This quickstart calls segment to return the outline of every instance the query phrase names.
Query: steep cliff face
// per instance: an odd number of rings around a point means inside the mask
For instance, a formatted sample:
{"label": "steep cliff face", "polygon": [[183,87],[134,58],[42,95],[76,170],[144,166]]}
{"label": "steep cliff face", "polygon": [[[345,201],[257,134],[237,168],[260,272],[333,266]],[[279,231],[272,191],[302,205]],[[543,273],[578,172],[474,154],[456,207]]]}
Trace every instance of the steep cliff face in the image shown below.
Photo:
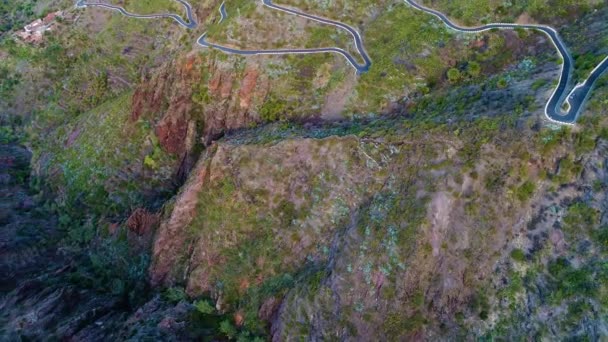
{"label": "steep cliff face", "polygon": [[[260,340],[448,340],[601,339],[608,335],[608,123],[607,80],[600,81],[579,124],[571,129],[551,126],[542,120],[542,109],[560,72],[553,47],[543,35],[518,31],[459,34],[401,2],[280,0],[308,12],[349,23],[360,30],[374,64],[368,73],[356,74],[339,54],[241,57],[194,46],[197,30],[185,30],[170,20],[136,20],[105,9],[68,10],[52,39],[37,47],[0,41],[0,110],[20,118],[8,121],[0,114],[0,273],[9,275],[0,279],[0,340]],[[339,46],[352,51],[352,38],[336,28],[269,9],[260,2],[240,1],[228,4],[229,18],[219,25],[218,0],[194,2],[197,17],[213,41],[246,48]],[[559,30],[576,56],[578,79],[606,55],[607,10],[595,11]],[[517,15],[524,9],[521,5],[493,8],[435,0],[428,4],[454,10],[453,16],[479,21],[473,13],[487,13],[486,19]],[[33,153],[33,176],[27,185],[29,153],[16,143],[29,143]],[[154,3],[161,11],[165,0]]]}
{"label": "steep cliff face", "polygon": [[[551,265],[561,257],[572,258],[567,232],[573,219],[564,219],[583,202],[596,209],[591,226],[600,225],[605,198],[597,187],[591,194],[572,184],[605,182],[606,173],[602,163],[605,148],[597,120],[582,131],[546,131],[538,141],[530,137],[536,134],[528,129],[502,128],[489,121],[454,131],[440,129],[429,132],[407,129],[407,123],[397,122],[379,138],[373,129],[370,138],[348,136],[316,139],[290,138],[268,143],[265,130],[228,136],[205,151],[157,232],[150,274],[154,285],[183,286],[190,295],[212,297],[219,313],[231,313],[239,329],[260,333],[269,325],[274,341],[303,338],[356,340],[389,339],[445,339],[449,337],[514,336],[539,333],[538,326],[551,324],[553,338],[566,333],[562,323],[552,325],[541,312],[554,314],[562,322],[571,318],[562,309],[578,303],[572,295],[551,299],[544,291],[556,285]],[[594,252],[581,259],[581,269],[589,270],[588,281],[603,279],[601,267],[594,263],[603,254],[594,246]],[[515,329],[519,315],[538,309],[531,325]],[[602,285],[591,292],[588,302],[598,306],[607,287]],[[583,143],[586,153],[573,159],[570,151]],[[552,219],[542,219],[550,209],[561,213]],[[587,319],[599,320],[597,313],[588,313]],[[560,196],[552,194],[556,186],[560,186]]]}
{"label": "steep cliff face", "polygon": [[[371,192],[379,187],[387,176],[382,166],[392,153],[386,148],[377,149],[352,137],[320,140],[292,140],[265,147],[216,144],[208,151],[193,171],[190,179],[176,200],[173,212],[162,224],[157,236],[154,251],[155,260],[151,270],[153,282],[167,285],[185,280],[189,294],[198,295],[212,292],[216,298],[229,297],[232,302],[239,293],[244,293],[249,286],[260,285],[276,274],[296,271],[308,262],[326,260],[331,238],[339,227]],[[225,282],[222,290],[216,286],[219,281]],[[234,256],[234,250],[239,250],[243,257]]]}
{"label": "steep cliff face", "polygon": [[206,145],[221,136],[225,131],[247,127],[258,122],[259,118],[256,108],[264,99],[268,92],[269,84],[268,79],[258,73],[256,63],[245,63],[241,69],[235,70],[233,65],[207,55],[191,52],[184,57],[168,63],[148,73],[136,89],[133,98],[132,120],[136,121],[143,117],[155,120],[155,132],[161,144],[166,151],[178,155],[191,151],[196,139]]}

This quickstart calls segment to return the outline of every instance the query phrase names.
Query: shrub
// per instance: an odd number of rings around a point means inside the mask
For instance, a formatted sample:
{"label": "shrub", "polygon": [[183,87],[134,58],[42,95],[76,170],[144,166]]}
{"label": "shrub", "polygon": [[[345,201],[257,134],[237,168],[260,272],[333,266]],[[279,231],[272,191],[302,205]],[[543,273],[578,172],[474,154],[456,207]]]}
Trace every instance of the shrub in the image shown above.
{"label": "shrub", "polygon": [[516,194],[517,198],[521,201],[524,202],[530,199],[534,193],[536,189],[536,185],[529,180],[525,182],[517,189]]}
{"label": "shrub", "polygon": [[472,61],[468,63],[467,68],[467,72],[470,76],[474,78],[479,76],[481,72],[481,67],[479,63]]}
{"label": "shrub", "polygon": [[169,287],[164,293],[164,298],[173,303],[177,303],[187,298],[185,291],[182,287]]}
{"label": "shrub", "polygon": [[158,165],[154,159],[149,155],[146,155],[144,161],[144,165],[148,168],[153,169],[157,169],[158,167]]}
{"label": "shrub", "polygon": [[511,253],[511,257],[516,261],[521,262],[525,261],[526,257],[525,253],[520,249],[516,248],[514,249],[513,249]]}
{"label": "shrub", "polygon": [[497,87],[500,89],[503,89],[507,87],[508,85],[508,80],[505,78],[500,78],[497,83]]}
{"label": "shrub", "polygon": [[587,268],[574,269],[565,258],[559,258],[548,264],[548,271],[553,278],[553,282],[554,291],[552,291],[552,298],[555,302],[560,303],[565,299],[570,298],[576,295],[589,296],[593,296],[596,290],[596,285],[591,276],[592,272]]}
{"label": "shrub", "polygon": [[199,312],[203,314],[212,314],[215,310],[215,308],[206,300],[199,300],[194,303],[194,305]]}
{"label": "shrub", "polygon": [[267,122],[271,122],[280,120],[284,119],[284,115],[287,109],[285,102],[280,100],[273,96],[270,96],[262,106],[259,111],[260,117],[263,120]]}
{"label": "shrub", "polygon": [[602,251],[608,251],[608,226],[604,226],[594,231],[593,235],[593,239],[598,246]]}
{"label": "shrub", "polygon": [[585,132],[580,132],[582,133],[577,133],[573,135],[575,147],[575,151],[577,155],[591,152],[595,148],[596,144],[594,137],[589,135],[589,133]]}
{"label": "shrub", "polygon": [[452,68],[448,70],[447,74],[448,80],[452,83],[457,83],[461,78],[461,73],[458,69],[454,68]]}
{"label": "shrub", "polygon": [[231,339],[235,338],[237,334],[237,330],[229,320],[225,320],[220,323],[220,327],[219,329],[221,333],[225,335],[229,338]]}
{"label": "shrub", "polygon": [[569,207],[566,215],[563,220],[564,224],[564,230],[572,233],[576,233],[581,231],[579,230],[587,231],[592,228],[596,225],[599,217],[597,210],[582,202],[578,202],[573,205]]}
{"label": "shrub", "polygon": [[535,91],[546,85],[548,82],[548,80],[546,79],[539,79],[535,81],[534,81],[532,85],[531,84],[531,89]]}

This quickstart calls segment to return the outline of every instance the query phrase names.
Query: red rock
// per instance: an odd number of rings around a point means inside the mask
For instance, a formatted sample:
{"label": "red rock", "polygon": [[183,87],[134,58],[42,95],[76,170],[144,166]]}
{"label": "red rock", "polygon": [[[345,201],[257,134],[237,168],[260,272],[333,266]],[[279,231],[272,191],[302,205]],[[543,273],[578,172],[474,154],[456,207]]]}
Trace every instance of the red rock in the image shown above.
{"label": "red rock", "polygon": [[276,298],[277,297],[271,297],[267,299],[266,299],[262,305],[261,306],[258,312],[258,317],[263,320],[268,321],[270,320],[275,313],[279,308],[281,304],[281,300]]}
{"label": "red rock", "polygon": [[176,324],[176,322],[174,318],[170,317],[165,317],[158,325],[158,327],[164,330],[171,330]]}
{"label": "red rock", "polygon": [[259,74],[257,70],[251,69],[247,71],[243,80],[241,83],[241,87],[239,93],[240,104],[240,108],[244,109],[248,109],[251,104],[253,93],[257,83],[257,79]]}
{"label": "red rock", "polygon": [[[209,175],[208,165],[199,162],[197,167],[192,173],[190,179],[183,188],[182,192],[175,202],[174,209],[169,218],[163,221],[154,242],[153,253],[153,262],[150,269],[151,282],[153,286],[172,284],[176,276],[174,266],[176,260],[179,256],[178,250],[185,248],[189,248],[187,242],[186,235],[181,233],[181,229],[189,224],[196,214],[196,209],[199,199],[198,194],[206,183],[206,180]],[[204,292],[210,288],[210,284],[200,281],[196,284],[198,292]]]}
{"label": "red rock", "polygon": [[[131,122],[143,118],[154,123],[156,134],[164,150],[182,157],[191,152],[193,145],[192,141],[202,141],[206,146],[222,135],[224,131],[246,127],[259,120],[257,116],[251,114],[250,108],[255,98],[264,98],[269,90],[269,81],[265,78],[261,79],[257,69],[248,66],[238,88],[233,86],[236,75],[232,69],[226,69],[210,61],[206,65],[202,55],[193,52],[184,58],[169,62],[156,70],[153,75],[145,77],[135,91],[132,100]],[[198,101],[198,92],[205,92],[212,100],[205,104]],[[205,81],[205,74],[209,75],[209,81]],[[188,126],[195,128],[191,130],[188,136]],[[217,101],[221,98],[226,101]]]}
{"label": "red rock", "polygon": [[237,327],[241,327],[243,325],[244,321],[244,316],[242,312],[241,311],[237,311],[234,315],[234,320],[235,324]]}
{"label": "red rock", "polygon": [[111,235],[115,235],[117,233],[119,226],[117,223],[113,223],[109,225],[108,230],[109,234]]}
{"label": "red rock", "polygon": [[130,231],[135,233],[139,236],[142,236],[152,231],[155,226],[159,223],[159,215],[151,213],[144,209],[138,207],[131,215],[128,219],[126,224]]}
{"label": "red rock", "polygon": [[184,144],[188,131],[188,123],[180,117],[173,123],[171,116],[165,116],[161,122],[156,126],[156,134],[162,147],[168,152],[176,154],[182,154],[184,151]]}
{"label": "red rock", "polygon": [[220,96],[225,99],[229,97],[230,97],[231,93],[232,93],[233,81],[233,76],[232,74],[228,74],[227,76],[222,78],[220,93]]}
{"label": "red rock", "polygon": [[81,131],[79,128],[76,128],[70,133],[64,144],[66,148],[72,146],[75,141],[78,137],[80,135]]}
{"label": "red rock", "polygon": [[43,23],[48,25],[50,23],[57,17],[57,13],[50,13],[46,15],[43,20]]}
{"label": "red rock", "polygon": [[218,74],[213,77],[210,81],[208,85],[209,92],[214,95],[219,95],[217,92],[221,83],[221,77],[222,75],[218,73]]}

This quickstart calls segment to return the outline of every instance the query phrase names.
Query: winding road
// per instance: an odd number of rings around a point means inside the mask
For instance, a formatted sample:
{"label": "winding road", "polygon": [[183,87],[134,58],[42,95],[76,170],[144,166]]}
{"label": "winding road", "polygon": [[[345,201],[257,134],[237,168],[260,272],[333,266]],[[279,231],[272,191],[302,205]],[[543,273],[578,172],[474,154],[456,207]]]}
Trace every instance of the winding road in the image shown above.
{"label": "winding road", "polygon": [[222,2],[219,9],[220,15],[221,17],[218,23],[220,23],[226,19],[228,15],[225,9],[225,2]]}
{"label": "winding road", "polygon": [[[561,124],[571,125],[575,123],[585,102],[592,90],[593,86],[602,74],[608,70],[608,56],[596,66],[585,80],[575,86],[568,92],[572,78],[574,66],[574,60],[556,30],[548,26],[542,25],[502,23],[494,23],[476,27],[465,27],[457,25],[441,12],[421,5],[413,0],[404,0],[405,3],[416,9],[439,18],[449,28],[458,32],[475,33],[496,29],[524,29],[540,31],[548,36],[563,60],[560,77],[558,83],[545,107],[545,115],[551,121]],[[358,31],[348,25],[339,22],[309,14],[294,9],[273,4],[271,0],[262,0],[263,4],[269,8],[305,18],[345,30],[351,34],[358,52],[363,59],[363,63],[359,63],[351,54],[343,49],[335,47],[323,48],[294,49],[242,50],[208,42],[206,38],[206,32],[202,34],[197,41],[200,46],[217,49],[226,53],[245,55],[273,55],[296,54],[335,53],[342,55],[356,70],[359,74],[368,71],[372,63],[363,45],[363,41]],[[84,0],[78,0],[76,6],[80,8],[90,6],[96,6],[118,11],[128,17],[149,19],[160,18],[171,18],[183,27],[191,29],[198,25],[194,17],[191,5],[184,0],[175,0],[184,6],[188,21],[175,14],[161,14],[141,15],[130,13],[121,7],[102,3],[89,3]],[[221,22],[227,18],[225,3],[222,3],[220,7]],[[567,109],[561,109],[563,104]]]}
{"label": "winding road", "polygon": [[[325,24],[334,26],[343,29],[350,33],[354,40],[356,47],[364,62],[362,65],[349,53],[343,49],[335,47],[325,48],[291,49],[276,49],[254,50],[245,50],[232,48],[206,41],[206,32],[197,40],[198,44],[204,47],[214,48],[227,53],[243,55],[273,55],[296,54],[336,53],[341,55],[356,69],[358,73],[363,73],[369,70],[372,63],[363,45],[363,40],[357,30],[343,23],[312,15],[289,8],[280,6],[273,4],[271,0],[262,0],[264,5],[270,8],[294,15],[302,17]],[[220,13],[225,13],[225,10],[220,9]],[[222,14],[222,19],[224,18],[224,14]]]}
{"label": "winding road", "polygon": [[189,29],[193,29],[199,26],[194,17],[191,5],[187,1],[181,0],[173,0],[179,3],[185,8],[188,20],[187,22],[180,16],[176,14],[158,14],[142,15],[129,12],[122,7],[104,3],[94,2],[86,2],[86,0],[79,0],[75,3],[77,8],[94,7],[99,7],[117,11],[124,15],[128,17],[143,19],[152,19],[169,18],[175,20],[179,24],[184,27]]}
{"label": "winding road", "polygon": [[[590,93],[596,80],[608,69],[608,56],[593,70],[586,80],[575,86],[568,94],[567,92],[571,82],[574,65],[574,61],[566,46],[556,30],[548,26],[542,25],[499,23],[494,23],[476,27],[462,27],[452,22],[447,16],[440,12],[420,5],[412,0],[403,0],[408,4],[413,7],[426,13],[431,14],[438,18],[450,28],[456,31],[461,32],[476,33],[494,29],[515,29],[519,28],[540,31],[547,35],[551,40],[563,60],[560,77],[558,83],[545,107],[545,115],[550,120],[562,124],[574,124],[578,117],[584,104]],[[562,106],[565,102],[567,109],[563,111]]]}

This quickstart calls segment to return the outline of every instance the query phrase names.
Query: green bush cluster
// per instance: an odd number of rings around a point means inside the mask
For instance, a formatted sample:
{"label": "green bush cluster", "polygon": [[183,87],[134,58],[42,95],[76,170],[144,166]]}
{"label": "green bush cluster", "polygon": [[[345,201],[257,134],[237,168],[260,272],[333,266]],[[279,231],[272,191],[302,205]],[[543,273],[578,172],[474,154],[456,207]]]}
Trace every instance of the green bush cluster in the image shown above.
{"label": "green bush cluster", "polygon": [[559,304],[564,300],[575,296],[594,297],[596,293],[598,284],[594,279],[592,270],[586,267],[574,268],[566,258],[559,258],[549,263],[547,268],[552,280],[551,285],[552,289],[551,294],[551,298],[554,302]]}

